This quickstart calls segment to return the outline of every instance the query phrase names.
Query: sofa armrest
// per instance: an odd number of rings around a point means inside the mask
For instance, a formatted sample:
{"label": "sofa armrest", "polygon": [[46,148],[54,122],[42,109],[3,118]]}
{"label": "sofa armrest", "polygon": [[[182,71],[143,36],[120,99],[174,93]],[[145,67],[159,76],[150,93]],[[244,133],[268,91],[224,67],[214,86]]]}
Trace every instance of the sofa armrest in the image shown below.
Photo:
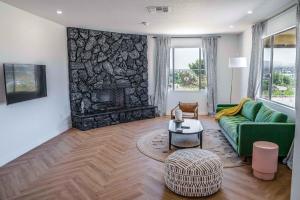
{"label": "sofa armrest", "polygon": [[294,138],[295,130],[295,123],[255,123],[257,122],[251,123],[241,123],[238,127],[238,132],[239,136],[238,141],[238,151],[239,155],[244,156],[252,156],[253,143],[257,141],[269,141],[275,143],[279,145],[279,156],[285,156],[288,154],[289,150]]}
{"label": "sofa armrest", "polygon": [[228,108],[239,105],[237,104],[217,104],[216,112],[218,112],[224,109]]}

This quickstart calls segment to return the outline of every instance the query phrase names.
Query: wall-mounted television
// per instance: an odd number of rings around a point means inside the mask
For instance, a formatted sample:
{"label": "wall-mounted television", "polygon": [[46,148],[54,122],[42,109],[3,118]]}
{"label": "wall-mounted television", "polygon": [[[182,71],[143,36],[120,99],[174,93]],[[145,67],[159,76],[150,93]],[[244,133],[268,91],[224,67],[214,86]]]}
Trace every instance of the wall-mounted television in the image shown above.
{"label": "wall-mounted television", "polygon": [[37,98],[45,97],[47,96],[46,77],[46,65],[20,64],[9,64],[5,63],[3,66],[5,83],[5,87],[7,104],[11,104],[15,103],[29,100]]}

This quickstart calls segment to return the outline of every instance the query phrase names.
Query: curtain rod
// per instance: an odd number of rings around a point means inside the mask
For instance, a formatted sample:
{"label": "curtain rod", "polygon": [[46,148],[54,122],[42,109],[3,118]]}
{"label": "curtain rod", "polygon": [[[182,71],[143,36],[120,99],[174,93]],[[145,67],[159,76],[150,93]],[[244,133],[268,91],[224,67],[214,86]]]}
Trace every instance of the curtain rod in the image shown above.
{"label": "curtain rod", "polygon": [[266,23],[267,21],[280,15],[294,7],[298,5],[298,3],[295,3],[285,9],[274,15],[262,21],[262,23]]}
{"label": "curtain rod", "polygon": [[[200,38],[211,37],[209,36],[214,37],[221,38],[221,36],[219,35],[204,35],[200,36],[169,36],[172,38]],[[152,36],[152,38],[157,38],[157,36]]]}

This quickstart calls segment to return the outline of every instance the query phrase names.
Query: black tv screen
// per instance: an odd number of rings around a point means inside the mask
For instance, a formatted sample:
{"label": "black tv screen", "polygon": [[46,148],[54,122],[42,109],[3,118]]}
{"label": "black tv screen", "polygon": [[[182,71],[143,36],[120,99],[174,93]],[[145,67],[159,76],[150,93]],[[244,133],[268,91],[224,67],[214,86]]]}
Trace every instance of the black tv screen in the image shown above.
{"label": "black tv screen", "polygon": [[43,97],[47,96],[46,77],[46,65],[17,64],[3,64],[5,83],[6,96],[7,104],[11,104],[15,103]]}

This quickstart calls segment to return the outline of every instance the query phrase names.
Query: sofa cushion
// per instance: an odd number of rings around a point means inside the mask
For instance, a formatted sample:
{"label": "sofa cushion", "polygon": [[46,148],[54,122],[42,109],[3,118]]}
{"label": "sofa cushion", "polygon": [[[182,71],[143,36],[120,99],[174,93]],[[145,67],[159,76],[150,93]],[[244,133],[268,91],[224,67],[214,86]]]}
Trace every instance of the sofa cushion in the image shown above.
{"label": "sofa cushion", "polygon": [[260,109],[262,105],[262,103],[261,102],[257,102],[252,100],[247,101],[245,104],[244,104],[242,109],[241,114],[242,115],[252,121],[254,121],[256,117],[256,116]]}
{"label": "sofa cushion", "polygon": [[233,116],[223,116],[219,121],[220,126],[225,130],[228,136],[236,143],[237,143],[238,139],[238,125],[241,123],[247,122],[251,122],[250,120],[245,117],[241,115],[237,115]]}
{"label": "sofa cushion", "polygon": [[284,114],[280,112],[278,112],[267,107],[263,105],[260,109],[255,119],[255,122],[286,122],[288,117]]}

